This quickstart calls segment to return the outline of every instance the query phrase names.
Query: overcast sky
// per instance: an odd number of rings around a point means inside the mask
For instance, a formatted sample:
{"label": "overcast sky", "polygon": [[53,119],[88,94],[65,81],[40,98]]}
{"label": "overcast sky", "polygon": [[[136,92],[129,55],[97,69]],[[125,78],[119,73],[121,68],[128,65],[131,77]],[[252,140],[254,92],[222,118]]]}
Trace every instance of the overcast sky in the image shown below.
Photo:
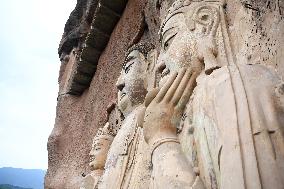
{"label": "overcast sky", "polygon": [[1,0],[0,13],[0,167],[32,168],[47,169],[47,156],[46,143],[54,124],[58,86],[57,81],[60,62],[57,53],[58,44],[61,38],[65,23],[76,4],[76,0]]}

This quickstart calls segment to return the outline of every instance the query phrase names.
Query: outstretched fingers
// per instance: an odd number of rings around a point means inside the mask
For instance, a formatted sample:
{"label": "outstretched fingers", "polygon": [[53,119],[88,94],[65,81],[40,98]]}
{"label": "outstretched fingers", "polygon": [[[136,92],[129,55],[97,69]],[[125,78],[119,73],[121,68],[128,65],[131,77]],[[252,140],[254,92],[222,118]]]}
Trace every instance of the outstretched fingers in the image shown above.
{"label": "outstretched fingers", "polygon": [[179,86],[184,77],[186,70],[187,69],[183,68],[182,69],[178,74],[176,78],[165,95],[166,96],[162,99],[166,102],[169,102],[172,98],[176,91],[176,90]]}
{"label": "outstretched fingers", "polygon": [[177,104],[179,101],[186,88],[188,83],[190,79],[192,74],[192,70],[191,69],[187,69],[185,74],[176,91],[175,92],[173,97],[171,101],[174,104],[172,105],[177,105]]}
{"label": "outstretched fingers", "polygon": [[177,75],[177,72],[176,72],[172,74],[169,78],[165,84],[160,90],[155,99],[156,99],[157,102],[160,102],[163,98],[167,92],[168,90],[171,86],[175,79]]}
{"label": "outstretched fingers", "polygon": [[194,72],[191,76],[189,81],[183,93],[176,106],[176,108],[177,110],[182,112],[186,106],[186,104],[187,104],[194,89],[196,85],[196,79],[198,75],[198,73]]}

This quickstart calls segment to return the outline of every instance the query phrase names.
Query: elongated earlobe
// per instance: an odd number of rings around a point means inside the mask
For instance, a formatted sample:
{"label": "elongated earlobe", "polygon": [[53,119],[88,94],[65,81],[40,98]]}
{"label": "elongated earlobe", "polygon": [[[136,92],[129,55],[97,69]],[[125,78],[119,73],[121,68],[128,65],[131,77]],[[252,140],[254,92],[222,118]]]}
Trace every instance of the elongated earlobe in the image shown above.
{"label": "elongated earlobe", "polygon": [[199,25],[199,27],[201,27],[200,39],[198,42],[198,58],[204,62],[205,66],[205,72],[208,76],[209,75],[213,72],[213,70],[217,69],[221,67],[218,63],[217,59],[218,51],[217,45],[215,40],[216,38],[216,33],[220,23],[220,16],[219,11],[216,7],[208,5],[201,5],[201,6],[197,8],[192,17],[195,23]]}

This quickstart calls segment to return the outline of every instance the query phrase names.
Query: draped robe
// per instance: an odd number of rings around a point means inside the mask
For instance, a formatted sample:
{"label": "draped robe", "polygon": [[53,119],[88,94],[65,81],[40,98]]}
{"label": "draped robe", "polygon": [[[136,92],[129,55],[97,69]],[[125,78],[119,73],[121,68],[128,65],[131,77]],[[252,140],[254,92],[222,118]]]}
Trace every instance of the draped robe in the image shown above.
{"label": "draped robe", "polygon": [[190,126],[194,127],[193,135],[182,138],[183,146],[188,146],[187,155],[194,166],[198,166],[200,171],[200,175],[207,188],[236,189],[284,189],[284,140],[283,136],[284,132],[284,85],[274,70],[262,65],[251,65],[239,64],[239,65],[224,66],[209,75],[201,74],[197,81],[197,86],[193,95],[188,116],[191,120]]}
{"label": "draped robe", "polygon": [[139,106],[129,114],[125,119],[120,129],[115,137],[109,150],[106,162],[104,175],[103,175],[101,183],[99,184],[99,188],[107,189],[126,188],[135,189],[144,188],[148,188],[150,177],[150,158],[148,150],[148,146],[144,139],[143,132],[142,128],[137,126],[137,117],[139,110]]}

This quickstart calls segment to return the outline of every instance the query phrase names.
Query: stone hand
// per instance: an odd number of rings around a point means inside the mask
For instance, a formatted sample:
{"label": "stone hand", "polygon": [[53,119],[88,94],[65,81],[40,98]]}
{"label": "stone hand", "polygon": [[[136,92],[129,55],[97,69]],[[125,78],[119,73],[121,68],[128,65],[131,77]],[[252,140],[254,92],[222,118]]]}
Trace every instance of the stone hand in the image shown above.
{"label": "stone hand", "polygon": [[183,69],[178,73],[173,73],[163,87],[159,90],[155,89],[147,94],[145,101],[145,109],[143,128],[144,135],[145,139],[148,144],[152,144],[156,141],[165,138],[173,138],[177,137],[176,132],[176,127],[180,122],[183,112],[195,86],[196,86],[196,77],[198,76],[198,72],[194,72],[190,69]]}

